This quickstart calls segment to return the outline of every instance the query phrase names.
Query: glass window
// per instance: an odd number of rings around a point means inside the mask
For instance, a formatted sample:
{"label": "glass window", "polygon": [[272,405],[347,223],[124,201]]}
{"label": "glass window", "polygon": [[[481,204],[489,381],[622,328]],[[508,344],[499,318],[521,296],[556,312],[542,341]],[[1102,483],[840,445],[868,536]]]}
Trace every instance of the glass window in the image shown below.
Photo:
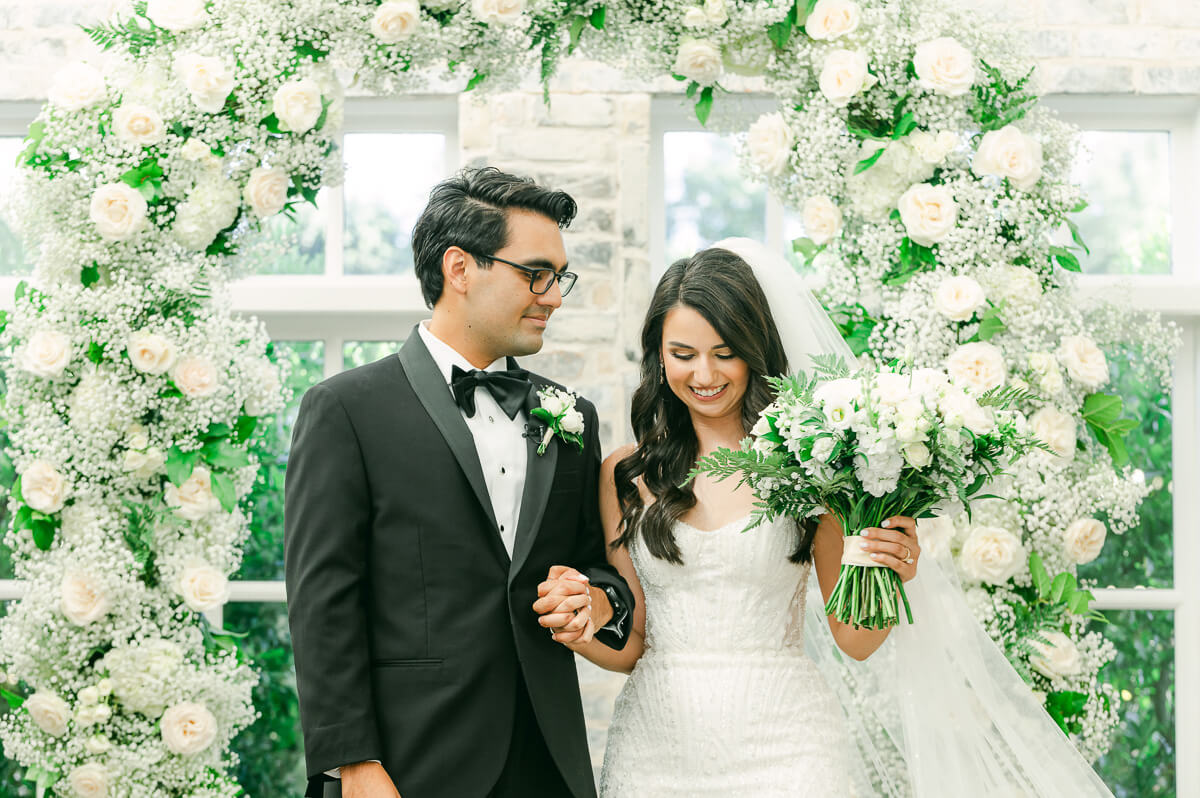
{"label": "glass window", "polygon": [[343,346],[343,365],[346,370],[371,363],[398,352],[402,344],[402,341],[346,341]]}
{"label": "glass window", "polygon": [[270,218],[263,225],[264,237],[269,241],[264,244],[280,251],[279,256],[259,262],[258,273],[275,275],[322,274],[325,270],[325,220],[328,215],[325,209],[330,201],[330,190],[322,189],[317,196],[318,208],[303,200],[297,204],[291,216],[281,213]]}
{"label": "glass window", "polygon": [[411,230],[427,202],[430,189],[445,176],[446,137],[442,134],[359,133],[345,135],[346,173],[344,191],[345,203],[344,274],[403,274],[412,270]]}
{"label": "glass window", "polygon": [[663,268],[679,258],[691,256],[699,249],[727,236],[745,236],[761,241],[766,241],[766,188],[761,184],[749,181],[743,176],[733,144],[729,139],[705,132],[667,132],[663,140],[666,241],[665,251],[667,262]]}
{"label": "glass window", "polygon": [[1123,702],[1119,710],[1124,721],[1115,736],[1113,748],[1097,762],[1096,768],[1117,798],[1141,798],[1145,796],[1176,796],[1176,779],[1175,772],[1174,619],[1171,611],[1128,610],[1104,612],[1110,623],[1103,627],[1103,633],[1117,648],[1117,658],[1106,667],[1103,677],[1119,691]]}
{"label": "glass window", "polygon": [[[24,262],[23,249],[19,240],[4,218],[0,215],[0,275],[27,274],[30,270]],[[12,196],[11,184],[18,171],[15,165],[16,158],[22,150],[22,137],[0,137],[0,196]]]}

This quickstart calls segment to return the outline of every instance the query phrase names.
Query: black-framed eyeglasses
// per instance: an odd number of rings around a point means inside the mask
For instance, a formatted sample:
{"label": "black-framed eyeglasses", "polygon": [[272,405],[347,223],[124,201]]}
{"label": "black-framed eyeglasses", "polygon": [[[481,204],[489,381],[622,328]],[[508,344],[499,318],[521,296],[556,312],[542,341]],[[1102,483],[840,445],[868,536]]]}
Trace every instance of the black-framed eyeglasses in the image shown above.
{"label": "black-framed eyeglasses", "polygon": [[547,294],[556,279],[558,282],[561,296],[566,297],[574,286],[578,278],[577,274],[567,271],[560,272],[552,268],[546,267],[530,267],[500,258],[494,255],[483,256],[468,252],[476,259],[496,260],[528,274],[530,279],[530,292],[539,295]]}

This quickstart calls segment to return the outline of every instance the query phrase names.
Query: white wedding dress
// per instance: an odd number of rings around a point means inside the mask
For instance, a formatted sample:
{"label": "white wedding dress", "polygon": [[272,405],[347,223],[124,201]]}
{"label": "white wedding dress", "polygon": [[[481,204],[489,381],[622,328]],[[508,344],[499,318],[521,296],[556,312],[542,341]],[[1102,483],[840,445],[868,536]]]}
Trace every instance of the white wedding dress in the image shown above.
{"label": "white wedding dress", "polygon": [[747,795],[759,798],[841,798],[849,794],[843,710],[804,651],[805,602],[811,565],[788,561],[797,541],[793,521],[781,518],[743,533],[747,517],[708,532],[677,521],[673,531],[685,562],[681,566],[652,556],[639,535],[630,552],[646,598],[646,650],[617,699],[601,776],[600,798],[711,798]]}

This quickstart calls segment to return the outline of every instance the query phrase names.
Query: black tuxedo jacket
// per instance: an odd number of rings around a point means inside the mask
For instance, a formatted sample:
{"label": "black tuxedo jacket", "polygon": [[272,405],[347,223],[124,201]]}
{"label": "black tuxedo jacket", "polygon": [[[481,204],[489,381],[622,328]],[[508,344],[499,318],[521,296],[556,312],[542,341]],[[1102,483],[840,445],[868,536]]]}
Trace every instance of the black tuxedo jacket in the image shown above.
{"label": "black tuxedo jacket", "polygon": [[[311,796],[322,794],[325,770],[365,760],[380,760],[404,798],[482,798],[496,782],[507,755],[512,730],[516,679],[523,678],[547,746],[575,798],[595,795],[573,654],[541,627],[531,606],[551,564],[570,565],[587,574],[594,586],[612,585],[631,612],[635,601],[623,579],[607,564],[598,510],[599,445],[595,407],[581,398],[578,405],[586,420],[584,451],[555,437],[543,455],[535,454],[537,442],[529,439],[527,476],[511,562],[501,540],[473,439],[434,360],[415,329],[398,354],[325,380],[305,393],[294,430],[285,493],[285,553],[288,606]],[[616,649],[624,639],[603,631],[596,637]],[[553,384],[534,375],[536,386]]]}

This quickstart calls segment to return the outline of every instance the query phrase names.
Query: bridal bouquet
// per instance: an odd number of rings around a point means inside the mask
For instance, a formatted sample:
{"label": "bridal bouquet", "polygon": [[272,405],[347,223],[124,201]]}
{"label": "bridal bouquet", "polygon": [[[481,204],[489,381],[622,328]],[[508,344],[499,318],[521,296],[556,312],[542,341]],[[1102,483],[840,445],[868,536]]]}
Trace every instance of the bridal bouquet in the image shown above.
{"label": "bridal bouquet", "polygon": [[782,515],[802,519],[830,512],[840,521],[845,537],[841,572],[825,612],[852,626],[882,629],[899,624],[899,602],[903,602],[909,623],[913,621],[901,580],[895,572],[863,556],[857,545],[859,531],[898,515],[923,518],[936,509],[943,515],[955,515],[980,495],[985,485],[1014,461],[1034,448],[1047,449],[1046,445],[1029,433],[1024,416],[1010,407],[1032,397],[1017,388],[995,388],[975,397],[940,370],[899,366],[851,373],[840,357],[815,357],[813,373],[770,379],[777,397],[763,412],[739,452],[723,448],[700,460],[691,476],[707,471],[723,479],[738,473],[758,498],[748,529]]}

